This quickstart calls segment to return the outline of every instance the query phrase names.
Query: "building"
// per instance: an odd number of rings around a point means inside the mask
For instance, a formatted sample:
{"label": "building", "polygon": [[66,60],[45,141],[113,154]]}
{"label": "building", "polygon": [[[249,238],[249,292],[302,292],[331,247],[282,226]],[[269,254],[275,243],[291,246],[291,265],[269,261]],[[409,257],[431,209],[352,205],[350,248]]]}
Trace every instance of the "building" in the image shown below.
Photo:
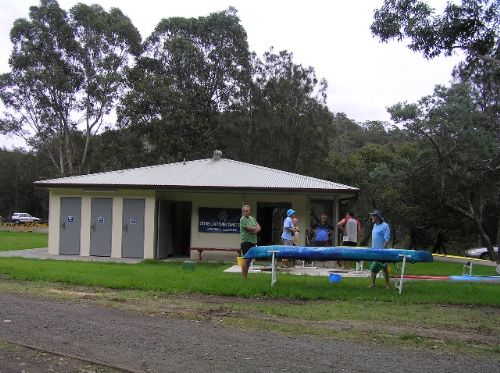
{"label": "building", "polygon": [[[287,209],[292,208],[296,210],[302,227],[308,226],[311,212],[317,215],[325,211],[335,223],[339,218],[339,203],[344,199],[356,198],[359,189],[342,184],[222,158],[220,151],[215,151],[213,158],[154,166],[39,181],[35,185],[49,190],[49,253],[58,255],[102,256],[125,258],[163,259],[171,256],[199,258],[203,248],[226,249],[239,249],[239,221],[242,205],[249,204],[262,229],[259,244],[279,244],[282,222]],[[204,250],[203,259],[227,259],[236,255],[233,251],[218,251]],[[301,235],[302,244],[306,235]],[[338,235],[333,239],[338,243]]]}

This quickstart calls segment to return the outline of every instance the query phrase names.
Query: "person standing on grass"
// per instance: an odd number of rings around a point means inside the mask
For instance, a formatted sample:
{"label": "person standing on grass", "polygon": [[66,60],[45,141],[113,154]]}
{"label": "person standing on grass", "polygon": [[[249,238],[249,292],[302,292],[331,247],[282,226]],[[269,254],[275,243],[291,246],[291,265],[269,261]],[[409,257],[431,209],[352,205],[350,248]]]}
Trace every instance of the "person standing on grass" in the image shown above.
{"label": "person standing on grass", "polygon": [[[372,248],[377,249],[384,249],[388,247],[390,239],[390,228],[388,224],[384,221],[383,215],[381,211],[375,209],[374,211],[370,213],[370,218],[373,224],[372,235]],[[377,274],[382,270],[383,271],[386,287],[389,288],[390,282],[388,269],[387,264],[388,263],[375,261],[371,263],[370,269],[371,279],[371,283],[370,287],[374,288]]]}
{"label": "person standing on grass", "polygon": [[[254,217],[250,215],[251,209],[249,205],[244,205],[242,208],[242,216],[240,219],[240,234],[241,242],[240,247],[242,257],[246,254],[251,247],[257,246],[257,235],[261,230],[261,228]],[[250,263],[252,259],[243,259],[243,262],[241,266],[242,270],[242,274],[245,279],[247,278]]]}

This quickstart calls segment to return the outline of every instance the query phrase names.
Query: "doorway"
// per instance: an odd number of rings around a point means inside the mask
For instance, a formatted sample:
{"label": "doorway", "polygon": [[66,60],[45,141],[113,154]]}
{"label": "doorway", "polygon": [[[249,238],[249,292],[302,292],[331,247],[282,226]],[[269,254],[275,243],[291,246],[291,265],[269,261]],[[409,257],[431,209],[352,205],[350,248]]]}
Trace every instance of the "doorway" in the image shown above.
{"label": "doorway", "polygon": [[192,203],[189,201],[158,201],[157,206],[157,236],[156,259],[165,259],[171,257],[190,257],[191,230]]}
{"label": "doorway", "polygon": [[81,198],[77,197],[61,197],[60,218],[60,231],[59,254],[62,255],[80,255],[80,241],[81,219]]}
{"label": "doorway", "polygon": [[112,226],[112,216],[113,198],[91,198],[91,221],[90,244],[90,255],[92,256],[111,257]]}
{"label": "doorway", "polygon": [[284,203],[280,202],[274,203],[263,203],[257,202],[257,220],[262,229],[258,239],[258,245],[274,245],[281,244],[281,238],[283,221],[286,216],[286,211],[291,207],[291,203]]}

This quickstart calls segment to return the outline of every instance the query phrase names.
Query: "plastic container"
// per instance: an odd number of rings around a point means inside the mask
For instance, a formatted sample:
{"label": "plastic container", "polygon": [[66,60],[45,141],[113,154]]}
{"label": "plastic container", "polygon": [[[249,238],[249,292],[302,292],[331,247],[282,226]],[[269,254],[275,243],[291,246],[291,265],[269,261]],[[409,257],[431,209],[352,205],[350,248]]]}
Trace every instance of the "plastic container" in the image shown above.
{"label": "plastic container", "polygon": [[194,271],[195,269],[195,262],[191,261],[183,261],[183,269],[186,270]]}
{"label": "plastic container", "polygon": [[243,257],[238,256],[237,259],[237,264],[241,267],[243,264],[245,260],[244,261]]}
{"label": "plastic container", "polygon": [[329,278],[329,280],[330,284],[335,283],[339,283],[341,281],[342,277],[341,275],[334,273],[330,273]]}

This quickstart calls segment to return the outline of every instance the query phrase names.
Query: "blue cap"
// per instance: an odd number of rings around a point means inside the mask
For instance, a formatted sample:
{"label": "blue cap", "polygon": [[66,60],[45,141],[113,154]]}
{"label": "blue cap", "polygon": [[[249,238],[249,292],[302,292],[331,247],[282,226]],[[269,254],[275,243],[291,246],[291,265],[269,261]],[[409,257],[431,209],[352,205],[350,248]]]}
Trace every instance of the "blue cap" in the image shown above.
{"label": "blue cap", "polygon": [[372,215],[376,215],[380,217],[382,220],[383,218],[383,213],[379,210],[376,209],[374,210],[369,214]]}
{"label": "blue cap", "polygon": [[295,210],[291,209],[290,208],[287,212],[287,216],[289,217],[295,214],[296,212]]}

